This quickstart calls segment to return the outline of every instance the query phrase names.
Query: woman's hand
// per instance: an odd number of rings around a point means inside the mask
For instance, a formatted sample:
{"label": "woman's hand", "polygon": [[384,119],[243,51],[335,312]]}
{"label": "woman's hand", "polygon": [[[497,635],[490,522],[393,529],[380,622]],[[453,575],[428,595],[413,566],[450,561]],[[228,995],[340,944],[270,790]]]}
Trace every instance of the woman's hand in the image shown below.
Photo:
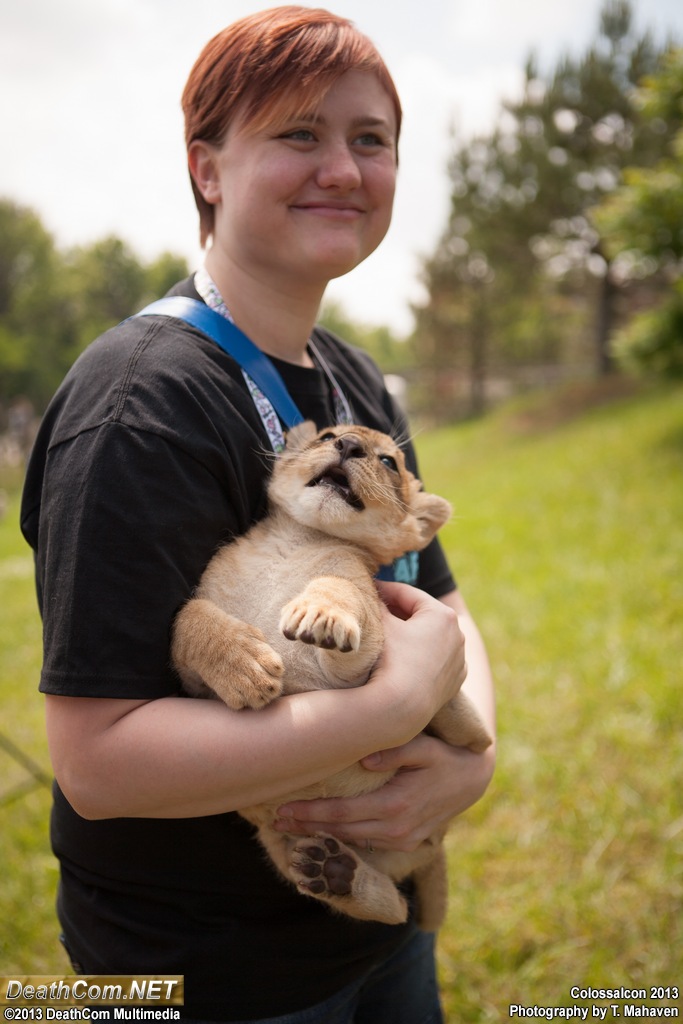
{"label": "woman's hand", "polygon": [[462,748],[450,747],[442,741],[421,733],[410,742],[400,747],[370,755],[361,762],[367,769],[382,772],[396,770],[396,775],[376,791],[356,798],[335,798],[289,803],[280,807],[276,829],[296,834],[311,835],[322,832],[331,834],[343,841],[356,846],[412,852],[429,836],[447,825],[450,819],[464,811],[482,796],[493,774],[494,756],[492,748],[479,755]]}
{"label": "woman's hand", "polygon": [[409,741],[460,689],[467,674],[464,635],[459,625],[457,612],[447,603],[435,599],[416,588],[404,584],[386,583],[377,584],[385,605],[383,618],[384,644],[382,655],[367,685],[377,684],[392,689],[391,704],[396,711],[406,710],[413,727],[404,740]]}
{"label": "woman's hand", "polygon": [[[492,777],[495,763],[495,744],[479,754],[449,745],[423,733],[402,745],[368,755],[360,761],[366,769],[379,772],[392,771],[397,773],[375,792],[355,798],[336,798],[285,803],[280,809],[278,829],[302,835],[325,831],[360,847],[369,845],[377,849],[414,850],[421,842],[482,797]],[[490,667],[481,636],[460,592],[455,590],[436,602],[413,589],[393,584],[383,584],[382,595],[392,614],[385,617],[385,654],[374,677],[395,674],[396,681],[405,680],[406,668],[414,689],[433,688],[433,695],[442,687],[439,707],[460,688],[464,674],[468,675],[464,686],[491,734],[495,736],[495,705]],[[433,604],[444,606],[457,616],[460,628],[454,633],[450,617],[441,622]],[[466,639],[468,668],[465,664],[461,628]]]}

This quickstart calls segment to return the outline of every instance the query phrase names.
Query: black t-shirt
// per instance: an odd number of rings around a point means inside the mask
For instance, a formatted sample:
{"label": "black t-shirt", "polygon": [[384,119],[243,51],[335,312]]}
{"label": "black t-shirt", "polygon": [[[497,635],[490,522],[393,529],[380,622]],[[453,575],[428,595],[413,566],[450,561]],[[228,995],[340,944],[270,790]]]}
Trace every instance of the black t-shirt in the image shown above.
{"label": "black t-shirt", "polygon": [[[50,694],[148,699],[180,693],[179,681],[169,663],[169,626],[218,546],[245,531],[265,513],[265,485],[273,452],[238,365],[203,334],[172,318],[147,317],[129,320],[103,335],[77,360],[47,411],[29,464],[22,507],[22,530],[36,553],[36,582],[44,629],[44,662],[39,689]],[[58,910],[70,950],[86,974],[185,974],[186,1015],[197,1018],[229,1020],[278,1015],[324,1000],[402,942],[407,927],[353,921],[301,896],[275,873],[254,839],[252,828],[236,813],[183,819],[117,819],[89,822],[76,815],[56,785],[51,839],[62,870]],[[397,436],[407,436],[404,421],[385,390],[381,375],[367,355],[318,328],[314,340],[349,400],[355,421]],[[329,384],[323,372],[275,361],[296,404],[321,428],[334,420]],[[455,586],[436,541],[421,555],[418,585],[438,598]],[[191,281],[184,281],[172,292],[197,297]],[[408,444],[407,461],[415,472],[414,454]]]}

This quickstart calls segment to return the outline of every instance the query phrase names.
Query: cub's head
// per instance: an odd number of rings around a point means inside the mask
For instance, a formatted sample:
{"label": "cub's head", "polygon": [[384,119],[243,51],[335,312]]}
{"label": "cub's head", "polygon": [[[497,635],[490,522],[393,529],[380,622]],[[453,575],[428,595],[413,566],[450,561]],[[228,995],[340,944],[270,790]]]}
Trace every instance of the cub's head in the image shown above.
{"label": "cub's head", "polygon": [[333,426],[318,432],[312,422],[306,422],[288,432],[286,449],[277,460],[269,486],[269,499],[272,506],[279,507],[299,523],[361,546],[381,563],[387,563],[405,553],[425,548],[452,513],[450,505],[440,497],[423,492],[420,483],[406,467],[402,451],[388,435],[360,426]]}

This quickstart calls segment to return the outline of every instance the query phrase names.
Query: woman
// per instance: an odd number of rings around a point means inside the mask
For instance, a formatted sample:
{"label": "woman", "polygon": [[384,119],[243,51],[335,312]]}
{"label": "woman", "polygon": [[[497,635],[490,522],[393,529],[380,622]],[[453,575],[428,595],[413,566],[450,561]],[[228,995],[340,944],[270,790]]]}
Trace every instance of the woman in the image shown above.
{"label": "woman", "polygon": [[[493,730],[492,685],[482,641],[436,543],[421,555],[416,587],[384,583],[386,652],[367,686],[351,691],[320,691],[287,697],[261,712],[233,712],[217,702],[183,698],[168,659],[169,626],[218,544],[242,533],[262,515],[269,461],[282,442],[282,424],[247,375],[207,337],[173,317],[135,317],[99,338],[74,365],[44,418],[27,477],[22,516],[24,533],[35,550],[45,649],[41,688],[46,695],[48,737],[56,778],[51,840],[61,868],[58,910],[72,963],[85,974],[184,974],[187,1019],[397,1023],[441,1021],[434,979],[433,941],[412,925],[390,926],[342,918],[280,881],[264,859],[238,809],[279,797],[361,759],[369,770],[402,769],[392,782],[374,794],[353,800],[318,801],[281,807],[282,828],[301,835],[326,830],[361,847],[408,849],[482,796],[492,773],[493,755],[454,749],[420,733],[433,714],[464,682],[466,643],[468,691]],[[183,94],[188,158],[204,242],[211,238],[204,269],[173,292],[202,300],[235,323],[272,359],[304,416],[319,423],[354,420],[384,431],[404,429],[372,361],[313,324],[327,283],[356,266],[379,244],[390,224],[401,110],[392,81],[373,45],[345,20],[325,12],[287,6],[242,20],[212,39],[196,63]]]}

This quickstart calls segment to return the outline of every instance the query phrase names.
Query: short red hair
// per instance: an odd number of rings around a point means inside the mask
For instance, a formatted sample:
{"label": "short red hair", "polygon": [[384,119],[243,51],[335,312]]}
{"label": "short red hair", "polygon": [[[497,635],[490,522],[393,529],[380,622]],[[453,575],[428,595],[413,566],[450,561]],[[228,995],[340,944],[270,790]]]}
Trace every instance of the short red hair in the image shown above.
{"label": "short red hair", "polygon": [[[348,70],[361,70],[375,74],[393,102],[397,121],[397,139],[401,123],[401,105],[393,80],[373,43],[348,20],[324,10],[284,5],[246,17],[226,28],[209,41],[193,67],[182,95],[186,148],[197,139],[220,146],[236,116],[255,130],[285,117],[304,102],[303,114],[313,110],[336,80]],[[192,179],[192,186],[200,218],[200,238],[203,246],[213,229],[214,207],[204,199]]]}

